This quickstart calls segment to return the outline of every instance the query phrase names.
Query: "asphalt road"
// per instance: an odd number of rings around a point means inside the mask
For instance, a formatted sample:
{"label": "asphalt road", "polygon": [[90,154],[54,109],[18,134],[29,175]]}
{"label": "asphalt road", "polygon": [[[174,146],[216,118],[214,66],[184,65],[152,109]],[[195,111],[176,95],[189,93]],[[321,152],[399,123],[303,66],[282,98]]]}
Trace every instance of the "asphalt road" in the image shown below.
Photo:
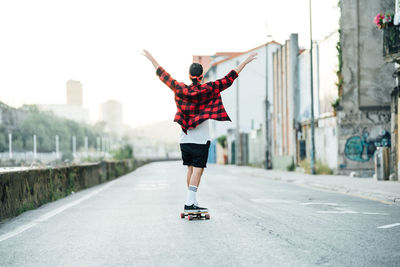
{"label": "asphalt road", "polygon": [[147,164],[132,173],[111,182],[90,188],[23,214],[0,225],[0,266],[228,266],[313,266],[317,265],[340,266],[400,266],[400,216],[400,207],[346,195],[319,191],[291,184],[242,173],[241,167],[209,165],[204,174],[198,193],[200,205],[209,207],[211,219],[190,221],[179,217],[186,196],[185,179],[185,168],[178,161]]}

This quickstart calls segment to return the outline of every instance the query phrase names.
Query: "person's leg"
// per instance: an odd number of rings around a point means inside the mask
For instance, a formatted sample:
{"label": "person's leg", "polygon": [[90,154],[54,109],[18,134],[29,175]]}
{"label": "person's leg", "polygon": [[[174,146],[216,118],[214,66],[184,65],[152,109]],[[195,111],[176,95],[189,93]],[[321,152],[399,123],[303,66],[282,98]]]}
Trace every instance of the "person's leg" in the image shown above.
{"label": "person's leg", "polygon": [[197,198],[197,190],[200,183],[203,172],[207,161],[209,144],[205,145],[190,145],[191,151],[190,149],[191,154],[192,164],[187,164],[192,167],[190,179],[189,178],[190,171],[188,167],[187,181],[188,185],[188,192],[185,206],[185,210],[191,210],[191,209],[199,211],[207,211],[207,209],[205,208],[198,207]]}
{"label": "person's leg", "polygon": [[187,206],[195,205],[196,207],[198,205],[197,198],[197,192],[198,188],[201,178],[203,172],[203,168],[193,167],[192,168],[192,175],[190,178],[190,182],[188,186],[188,192],[187,196],[186,205]]}
{"label": "person's leg", "polygon": [[194,186],[199,187],[199,186],[204,169],[204,168],[193,167],[192,176],[191,176],[189,185],[190,185]]}
{"label": "person's leg", "polygon": [[188,166],[187,177],[187,187],[189,187],[191,178],[193,173],[193,166]]}

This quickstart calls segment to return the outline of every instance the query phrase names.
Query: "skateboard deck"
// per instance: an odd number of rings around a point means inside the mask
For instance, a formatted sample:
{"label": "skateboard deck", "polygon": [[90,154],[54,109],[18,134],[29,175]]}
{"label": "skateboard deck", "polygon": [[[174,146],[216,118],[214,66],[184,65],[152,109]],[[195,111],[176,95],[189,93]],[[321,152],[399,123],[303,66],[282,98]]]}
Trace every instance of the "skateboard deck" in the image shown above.
{"label": "skateboard deck", "polygon": [[207,212],[182,212],[180,215],[180,216],[183,220],[186,216],[189,221],[195,219],[193,218],[201,219],[205,218],[204,219],[208,220],[210,219],[210,215],[207,210]]}

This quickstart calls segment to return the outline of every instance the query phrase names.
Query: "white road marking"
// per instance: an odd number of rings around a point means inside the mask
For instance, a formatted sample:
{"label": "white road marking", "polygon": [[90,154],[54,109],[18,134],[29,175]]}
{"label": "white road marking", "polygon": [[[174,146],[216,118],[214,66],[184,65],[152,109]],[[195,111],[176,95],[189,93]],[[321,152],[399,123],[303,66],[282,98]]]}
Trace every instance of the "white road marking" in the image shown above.
{"label": "white road marking", "polygon": [[101,188],[88,194],[85,196],[68,204],[64,205],[49,212],[44,214],[37,219],[30,222],[19,227],[12,231],[2,235],[0,235],[0,242],[4,241],[21,233],[33,227],[42,222],[44,222],[48,220],[54,216],[66,210],[67,209],[77,205],[86,200],[90,198],[111,186],[116,181],[112,181],[107,184]]}
{"label": "white road marking", "polygon": [[330,214],[355,214],[360,213],[355,211],[349,210],[337,210],[335,211],[317,211],[317,213]]}
{"label": "white road marking", "polygon": [[362,214],[371,215],[390,215],[388,213],[384,213],[372,212],[362,212]]}
{"label": "white road marking", "polygon": [[290,200],[276,199],[270,199],[263,198],[259,199],[251,199],[249,200],[258,203],[262,203],[279,204],[290,204],[297,203],[297,201]]}
{"label": "white road marking", "polygon": [[170,186],[168,185],[170,184],[162,183],[141,183],[143,184],[139,184],[135,185],[134,190],[157,190],[164,189]]}
{"label": "white road marking", "polygon": [[385,229],[394,227],[399,226],[400,226],[400,223],[395,223],[393,224],[385,225],[377,227],[379,229]]}
{"label": "white road marking", "polygon": [[304,203],[299,203],[299,205],[322,205],[333,206],[337,206],[340,204],[334,203],[325,203],[311,202],[308,202]]}

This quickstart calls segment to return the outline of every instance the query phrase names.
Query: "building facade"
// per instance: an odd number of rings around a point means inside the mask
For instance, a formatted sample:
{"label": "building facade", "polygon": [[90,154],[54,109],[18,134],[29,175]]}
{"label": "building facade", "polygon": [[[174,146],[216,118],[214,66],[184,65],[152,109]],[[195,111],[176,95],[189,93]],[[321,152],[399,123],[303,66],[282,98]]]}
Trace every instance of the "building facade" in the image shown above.
{"label": "building facade", "polygon": [[83,92],[82,85],[80,81],[70,80],[69,79],[66,83],[66,93],[67,105],[71,105],[82,106],[83,104]]}
{"label": "building facade", "polygon": [[[223,77],[244,60],[253,52],[258,52],[258,59],[245,67],[231,87],[221,93],[222,99],[227,112],[233,122],[221,122],[210,120],[210,133],[212,138],[217,138],[221,136],[227,136],[227,141],[228,159],[229,163],[260,165],[265,165],[266,151],[268,151],[266,143],[266,109],[267,91],[268,93],[268,99],[272,99],[272,89],[273,83],[272,74],[272,55],[281,45],[273,41],[242,53],[232,53],[228,54],[218,53],[216,55],[219,60],[215,60],[211,67],[205,76],[206,80],[216,80]],[[260,150],[251,150],[259,155],[249,155],[249,145],[256,143],[264,149]],[[251,134],[255,130],[260,130],[257,134]],[[256,138],[257,140],[250,141],[249,138]],[[255,158],[255,162],[250,161]]]}
{"label": "building facade", "polygon": [[272,151],[272,164],[273,168],[283,169],[292,164],[296,157],[297,150],[296,143],[296,134],[297,120],[296,116],[299,112],[299,93],[298,58],[299,50],[297,34],[292,34],[288,40],[273,54],[273,100],[272,123],[273,134]]}
{"label": "building facade", "polygon": [[[374,173],[374,156],[376,149],[375,145],[382,133],[390,132],[391,126],[390,96],[395,86],[395,81],[392,77],[394,70],[394,64],[385,63],[382,54],[382,34],[372,21],[376,14],[381,13],[394,12],[395,2],[391,0],[383,0],[379,1],[373,0],[340,0],[341,16],[340,26],[341,30],[340,43],[342,52],[341,57],[343,64],[341,72],[343,79],[343,90],[340,96],[340,103],[337,120],[338,126],[338,172],[345,175],[355,171],[360,176],[366,176],[371,177]],[[395,164],[392,164],[392,173]]]}
{"label": "building facade", "polygon": [[108,100],[100,105],[100,112],[99,116],[100,120],[101,121],[105,123],[105,131],[111,133],[111,132],[117,134],[118,136],[122,136],[123,132],[123,120],[122,105],[120,102],[113,100]]}
{"label": "building facade", "polygon": [[49,111],[53,113],[54,115],[72,120],[82,123],[90,124],[89,115],[89,110],[81,106],[75,105],[52,104],[42,104],[37,107],[42,111]]}
{"label": "building facade", "polygon": [[42,111],[51,111],[54,115],[72,120],[82,123],[90,123],[89,116],[89,110],[83,107],[83,90],[82,85],[80,81],[68,80],[66,83],[66,104],[42,104],[37,107]]}

